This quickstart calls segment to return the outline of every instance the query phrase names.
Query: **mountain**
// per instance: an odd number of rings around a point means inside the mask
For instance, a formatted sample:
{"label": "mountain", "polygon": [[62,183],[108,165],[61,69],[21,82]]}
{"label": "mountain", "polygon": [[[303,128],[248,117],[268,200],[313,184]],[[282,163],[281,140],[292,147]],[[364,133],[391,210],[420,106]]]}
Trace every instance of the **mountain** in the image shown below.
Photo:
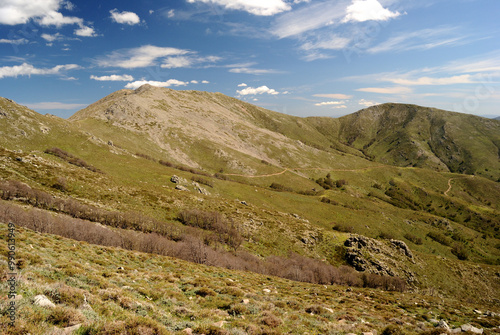
{"label": "mountain", "polygon": [[[319,333],[381,330],[392,325],[413,333],[418,321],[428,331],[438,310],[455,327],[465,323],[489,329],[495,326],[493,314],[476,318],[473,309],[498,311],[500,258],[500,190],[498,162],[498,121],[406,104],[382,104],[337,119],[320,117],[300,118],[271,111],[216,93],[164,89],[145,85],[136,90],[119,90],[78,112],[68,120],[39,114],[8,99],[0,98],[0,224],[5,229],[10,221],[18,228],[18,268],[26,279],[20,287],[20,310],[26,317],[25,329],[45,329],[84,322],[82,332],[93,333],[145,329],[152,333],[169,333],[192,327],[196,333],[224,333],[225,329],[209,329],[215,319],[229,322],[221,327],[236,333],[286,333],[296,328]],[[36,295],[45,294],[58,305],[52,313],[30,305]],[[340,285],[367,286],[348,291]],[[403,325],[390,319],[400,314]],[[345,312],[345,302],[356,308]],[[339,319],[347,326],[336,328]],[[381,289],[405,291],[385,293]],[[372,307],[362,310],[369,300]]]}
{"label": "mountain", "polygon": [[500,116],[495,118],[493,119],[495,120],[500,120]]}

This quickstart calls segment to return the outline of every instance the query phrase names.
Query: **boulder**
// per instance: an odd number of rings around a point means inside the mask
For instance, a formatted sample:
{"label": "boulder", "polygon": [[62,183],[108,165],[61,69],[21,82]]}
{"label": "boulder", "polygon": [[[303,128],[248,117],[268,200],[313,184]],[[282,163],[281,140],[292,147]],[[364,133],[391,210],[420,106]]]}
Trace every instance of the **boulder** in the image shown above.
{"label": "boulder", "polygon": [[45,307],[52,308],[56,307],[54,303],[48,299],[45,295],[38,295],[34,297],[34,304],[40,306]]}
{"label": "boulder", "polygon": [[480,329],[473,326],[469,324],[465,324],[461,326],[461,330],[464,332],[471,332],[477,334],[481,334],[483,333],[483,329]]}
{"label": "boulder", "polygon": [[176,185],[175,189],[177,190],[184,191],[188,191],[190,190],[185,187],[181,185]]}
{"label": "boulder", "polygon": [[441,320],[441,322],[440,320],[437,326],[437,328],[441,328],[448,331],[449,329],[450,331],[450,328],[446,321],[445,320]]}
{"label": "boulder", "polygon": [[172,183],[178,183],[176,184],[180,183],[180,177],[176,176],[177,175],[173,175],[170,180]]}

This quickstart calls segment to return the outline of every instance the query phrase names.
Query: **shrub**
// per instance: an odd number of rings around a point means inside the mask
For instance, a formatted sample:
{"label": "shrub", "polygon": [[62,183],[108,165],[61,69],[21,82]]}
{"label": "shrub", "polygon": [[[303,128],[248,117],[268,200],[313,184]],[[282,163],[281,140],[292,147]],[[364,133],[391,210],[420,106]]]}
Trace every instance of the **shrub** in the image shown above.
{"label": "shrub", "polygon": [[275,190],[280,191],[293,192],[293,189],[284,185],[277,183],[273,182],[270,186],[270,188]]}
{"label": "shrub", "polygon": [[393,325],[389,325],[382,331],[381,335],[404,335],[405,333],[400,327]]}
{"label": "shrub", "polygon": [[261,318],[261,323],[271,328],[275,328],[282,324],[282,320],[270,312],[268,311],[266,311],[262,314],[263,316],[262,320]]}
{"label": "shrub", "polygon": [[216,292],[209,288],[203,287],[195,291],[195,294],[202,297],[211,296],[215,296],[216,294]]}
{"label": "shrub", "polygon": [[334,205],[338,205],[338,202],[334,200],[330,199],[326,197],[321,197],[321,202],[330,204]]}
{"label": "shrub", "polygon": [[451,244],[451,243],[450,239],[441,233],[437,232],[430,232],[426,235],[435,241],[441,244],[446,246],[450,246]]}
{"label": "shrub", "polygon": [[387,232],[380,232],[379,237],[379,238],[384,239],[390,240],[392,239],[396,239],[396,237],[393,233]]}
{"label": "shrub", "polygon": [[422,245],[423,243],[423,242],[422,238],[421,238],[409,233],[407,233],[404,235],[404,239],[405,238],[413,243],[417,245]]}
{"label": "shrub", "polygon": [[455,243],[452,248],[451,251],[459,260],[467,260],[469,256],[469,253],[467,249],[463,244],[459,243]]}
{"label": "shrub", "polygon": [[97,172],[102,173],[102,171],[101,171],[77,157],[59,148],[55,147],[51,148],[44,151],[45,153],[53,155],[62,159],[73,165],[85,168],[86,169],[93,172]]}
{"label": "shrub", "polygon": [[66,327],[74,325],[80,323],[84,320],[84,316],[77,310],[73,308],[66,308],[58,306],[54,307],[47,318],[48,322],[61,327]]}
{"label": "shrub", "polygon": [[354,227],[352,226],[348,226],[344,224],[334,224],[333,229],[334,230],[341,232],[348,233],[354,233]]}
{"label": "shrub", "polygon": [[205,179],[201,177],[193,176],[191,179],[191,180],[200,184],[207,185],[205,186],[213,187],[213,183],[209,180]]}
{"label": "shrub", "polygon": [[342,179],[341,180],[337,180],[335,183],[336,187],[339,188],[344,187],[342,186],[348,185],[348,182],[346,180]]}

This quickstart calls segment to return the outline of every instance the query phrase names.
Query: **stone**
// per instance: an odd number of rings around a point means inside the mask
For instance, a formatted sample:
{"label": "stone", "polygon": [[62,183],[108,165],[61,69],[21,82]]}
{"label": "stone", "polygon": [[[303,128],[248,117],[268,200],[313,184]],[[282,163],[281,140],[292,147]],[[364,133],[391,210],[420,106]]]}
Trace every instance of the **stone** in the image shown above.
{"label": "stone", "polygon": [[190,190],[185,187],[181,185],[176,185],[175,189],[177,190],[184,191],[188,191]]}
{"label": "stone", "polygon": [[451,329],[449,332],[453,334],[460,333],[462,332],[462,329],[460,328],[454,328],[456,329]]}
{"label": "stone", "polygon": [[413,255],[411,251],[404,241],[396,240],[391,239],[391,245],[396,248],[401,250],[407,257],[413,259]]}
{"label": "stone", "polygon": [[250,300],[248,299],[243,299],[242,302],[244,304],[249,304]]}
{"label": "stone", "polygon": [[263,292],[268,293],[272,292],[271,291],[270,289],[263,289]]}
{"label": "stone", "polygon": [[52,335],[69,335],[75,333],[81,326],[81,324],[78,324],[68,327],[62,329],[55,327],[53,329],[50,333]]}
{"label": "stone", "polygon": [[446,321],[445,320],[441,320],[441,322],[440,320],[437,326],[438,328],[442,328],[446,330],[449,330],[450,328]]}
{"label": "stone", "polygon": [[186,328],[182,331],[185,333],[189,335],[192,335],[193,334],[193,330],[190,328]]}
{"label": "stone", "polygon": [[170,180],[170,181],[174,183],[178,183],[180,182],[180,178],[178,177],[179,176],[173,175]]}
{"label": "stone", "polygon": [[247,202],[245,201],[241,201],[240,203],[246,206],[248,206]]}
{"label": "stone", "polygon": [[480,329],[473,326],[469,324],[465,324],[461,326],[461,330],[464,332],[471,332],[477,334],[481,334],[483,333],[483,329]]}
{"label": "stone", "polygon": [[45,295],[38,295],[34,297],[34,304],[39,306],[52,308],[56,307],[54,303],[48,299]]}
{"label": "stone", "polygon": [[474,309],[473,312],[477,314],[482,315],[483,314],[480,310]]}

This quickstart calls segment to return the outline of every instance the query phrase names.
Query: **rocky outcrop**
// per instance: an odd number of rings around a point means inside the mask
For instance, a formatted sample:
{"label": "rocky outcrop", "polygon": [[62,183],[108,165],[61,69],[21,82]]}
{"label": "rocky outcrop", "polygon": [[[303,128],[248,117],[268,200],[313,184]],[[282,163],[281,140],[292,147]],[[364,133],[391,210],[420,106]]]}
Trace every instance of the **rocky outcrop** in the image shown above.
{"label": "rocky outcrop", "polygon": [[414,257],[411,251],[403,241],[394,240],[388,241],[381,241],[360,235],[352,235],[344,242],[345,250],[345,259],[349,265],[353,266],[357,271],[389,276],[397,276],[405,279],[409,284],[417,281],[414,274],[406,265],[408,261],[415,263]]}

